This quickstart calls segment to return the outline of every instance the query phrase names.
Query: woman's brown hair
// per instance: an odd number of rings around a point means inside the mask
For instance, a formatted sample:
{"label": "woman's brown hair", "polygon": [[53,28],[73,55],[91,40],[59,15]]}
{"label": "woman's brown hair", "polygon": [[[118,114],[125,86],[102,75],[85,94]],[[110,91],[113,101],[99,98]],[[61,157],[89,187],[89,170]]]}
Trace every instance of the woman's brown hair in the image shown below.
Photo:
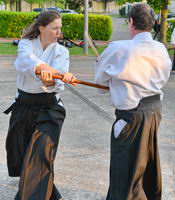
{"label": "woman's brown hair", "polygon": [[41,13],[35,18],[35,22],[30,25],[24,30],[22,38],[27,38],[31,40],[37,38],[40,33],[39,28],[41,26],[46,26],[50,23],[54,21],[56,19],[62,18],[61,17],[61,16],[58,12],[54,11],[46,11]]}

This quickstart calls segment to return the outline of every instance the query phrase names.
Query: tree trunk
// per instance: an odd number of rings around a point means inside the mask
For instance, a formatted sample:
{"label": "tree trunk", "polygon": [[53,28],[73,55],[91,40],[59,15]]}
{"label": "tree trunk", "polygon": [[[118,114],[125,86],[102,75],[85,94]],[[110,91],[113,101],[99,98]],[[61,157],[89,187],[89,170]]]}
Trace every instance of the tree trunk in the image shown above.
{"label": "tree trunk", "polygon": [[105,1],[104,4],[105,13],[107,13],[107,1]]}
{"label": "tree trunk", "polygon": [[32,13],[32,3],[30,3],[30,10]]}
{"label": "tree trunk", "polygon": [[21,2],[17,1],[16,2],[16,11],[20,11],[19,8],[20,10],[20,6],[19,3]]}
{"label": "tree trunk", "polygon": [[19,0],[19,11],[22,11],[22,0]]}
{"label": "tree trunk", "polygon": [[21,2],[22,4],[21,0],[17,0],[16,3],[16,11],[22,11],[22,9]]}
{"label": "tree trunk", "polygon": [[15,0],[10,0],[10,11],[15,11]]}
{"label": "tree trunk", "polygon": [[164,0],[164,4],[162,9],[161,12],[161,26],[160,41],[165,44],[166,44],[167,40],[167,21],[168,7],[168,0]]}

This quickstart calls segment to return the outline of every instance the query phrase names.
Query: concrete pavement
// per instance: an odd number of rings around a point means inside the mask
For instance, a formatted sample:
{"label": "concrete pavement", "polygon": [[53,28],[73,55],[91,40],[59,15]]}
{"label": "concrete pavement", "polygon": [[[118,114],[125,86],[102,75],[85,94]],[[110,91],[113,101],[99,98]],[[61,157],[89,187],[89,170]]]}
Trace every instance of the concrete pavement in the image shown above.
{"label": "concrete pavement", "polygon": [[[114,109],[109,100],[109,95],[101,95],[97,93],[97,89],[79,85],[76,87],[66,86],[64,93],[62,94],[62,98],[65,104],[67,111],[67,115],[62,132],[58,151],[55,162],[55,182],[65,200],[104,200],[107,191],[108,185],[109,155],[109,146],[111,125],[114,118]],[[160,129],[160,136],[159,140],[163,180],[163,200],[175,200],[175,159],[174,155],[175,149],[175,124],[175,95],[174,91],[175,87],[175,76],[172,74],[168,84],[164,87],[165,96],[163,104],[164,106],[163,118]],[[9,117],[1,113],[6,108],[13,102],[16,89],[15,80],[15,70],[13,66],[15,56],[0,56],[0,123],[1,127],[0,132],[1,139],[0,148],[0,200],[11,200],[13,199],[18,187],[18,178],[12,178],[8,177],[6,165],[5,142]],[[91,81],[93,80],[93,65],[95,61],[95,57],[71,57],[71,71],[80,79]]]}
{"label": "concrete pavement", "polygon": [[[88,87],[79,84],[77,87],[66,86],[62,98],[65,104],[67,111],[67,115],[61,135],[59,147],[55,162],[55,182],[65,200],[104,200],[107,192],[108,186],[109,156],[109,149],[111,125],[114,119],[114,109],[110,102],[109,95],[102,95],[98,94],[97,89]],[[163,89],[165,93],[163,104],[163,117],[159,134],[159,141],[161,161],[163,181],[163,200],[175,200],[175,133],[175,84],[175,74],[172,73],[169,81]],[[15,56],[0,56],[0,136],[1,140],[0,145],[0,200],[13,200],[18,187],[18,178],[12,178],[8,177],[6,163],[5,142],[8,126],[8,122],[10,115],[5,115],[2,113],[14,100],[16,89],[16,83],[15,70],[13,65]],[[96,57],[71,57],[71,66],[70,71],[74,73],[78,78],[87,81],[93,81],[94,75],[94,71],[93,67],[95,62]],[[116,28],[112,37],[113,40],[120,39],[126,39],[128,36],[126,32],[127,27],[123,25],[123,19],[113,21]]]}

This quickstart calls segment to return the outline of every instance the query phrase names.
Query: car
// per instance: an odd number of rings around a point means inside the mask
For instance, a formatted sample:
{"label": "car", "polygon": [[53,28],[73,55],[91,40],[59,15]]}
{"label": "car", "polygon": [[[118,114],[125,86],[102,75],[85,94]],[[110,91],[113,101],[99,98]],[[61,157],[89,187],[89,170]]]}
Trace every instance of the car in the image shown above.
{"label": "car", "polygon": [[49,8],[45,8],[44,11],[55,10],[53,11],[61,12],[63,10],[61,8],[55,7],[47,7]]}
{"label": "car", "polygon": [[78,14],[75,10],[67,9],[63,9],[65,10],[61,10],[60,13],[71,14]]}
{"label": "car", "polygon": [[41,8],[33,8],[33,11],[36,12],[41,12],[45,9]]}
{"label": "car", "polygon": [[168,13],[167,18],[175,18],[175,14],[171,13]]}

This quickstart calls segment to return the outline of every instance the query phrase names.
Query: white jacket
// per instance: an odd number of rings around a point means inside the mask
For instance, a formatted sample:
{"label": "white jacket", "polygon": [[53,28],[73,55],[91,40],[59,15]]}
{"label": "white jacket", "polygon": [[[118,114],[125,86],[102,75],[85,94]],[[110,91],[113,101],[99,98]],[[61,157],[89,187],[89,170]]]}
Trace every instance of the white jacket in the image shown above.
{"label": "white jacket", "polygon": [[162,97],[163,93],[161,89],[165,84],[169,77],[172,65],[170,58],[165,47],[162,43],[153,40],[151,34],[148,32],[144,32],[136,35],[132,40],[118,41],[113,42],[109,44],[109,45],[97,60],[96,67],[96,74],[95,79],[96,83],[111,87],[110,88],[110,93],[112,102],[115,106],[117,108],[121,110],[126,110],[131,109],[137,107],[138,103],[142,98],[158,94]]}

